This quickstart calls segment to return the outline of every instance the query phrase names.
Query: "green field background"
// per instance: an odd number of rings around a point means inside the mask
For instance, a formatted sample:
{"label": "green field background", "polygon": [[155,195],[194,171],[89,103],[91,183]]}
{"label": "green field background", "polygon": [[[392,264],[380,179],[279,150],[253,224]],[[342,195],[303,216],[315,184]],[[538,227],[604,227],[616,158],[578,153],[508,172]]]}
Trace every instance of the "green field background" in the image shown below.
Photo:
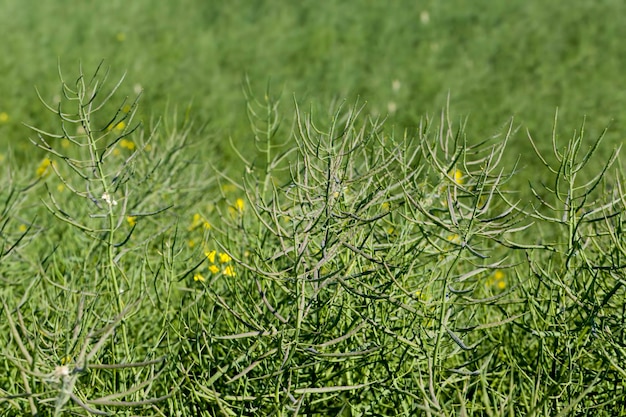
{"label": "green field background", "polygon": [[207,143],[206,153],[228,158],[227,137],[244,145],[250,140],[241,85],[247,74],[254,89],[262,93],[269,81],[289,114],[294,96],[301,105],[323,112],[340,100],[367,102],[367,112],[389,118],[386,127],[397,132],[415,128],[424,116],[437,116],[449,101],[453,121],[466,122],[467,139],[475,142],[502,132],[513,117],[517,132],[509,155],[512,159],[527,151],[526,128],[541,145],[548,145],[555,111],[559,108],[559,133],[569,136],[587,116],[587,132],[592,138],[609,126],[607,152],[621,141],[626,113],[626,55],[625,2],[574,0],[568,2],[468,0],[420,1],[213,1],[185,0],[173,2],[128,1],[87,2],[65,1],[5,0],[0,5],[0,30],[2,34],[0,61],[0,110],[10,118],[0,126],[0,148],[13,147],[18,161],[32,152],[22,122],[46,128],[49,121],[35,95],[35,85],[49,101],[59,94],[57,64],[73,77],[80,61],[88,74],[104,59],[114,77],[128,73],[122,90],[131,96],[135,88],[144,90],[140,112],[144,121],[179,112],[191,105],[190,116],[198,128],[198,136]]}

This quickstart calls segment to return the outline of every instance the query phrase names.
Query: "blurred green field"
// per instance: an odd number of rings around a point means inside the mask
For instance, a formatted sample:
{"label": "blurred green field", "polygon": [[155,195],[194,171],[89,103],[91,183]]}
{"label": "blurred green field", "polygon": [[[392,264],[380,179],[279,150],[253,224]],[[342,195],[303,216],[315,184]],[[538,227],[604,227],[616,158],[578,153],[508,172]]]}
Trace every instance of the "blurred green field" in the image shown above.
{"label": "blurred green field", "polygon": [[283,105],[291,106],[293,98],[324,113],[334,101],[361,99],[373,115],[390,116],[386,127],[397,132],[415,128],[423,115],[438,115],[449,98],[452,120],[467,121],[466,131],[469,141],[477,141],[502,132],[512,116],[519,131],[512,143],[511,158],[528,151],[525,129],[529,129],[541,146],[547,144],[557,106],[560,114],[559,133],[569,137],[587,115],[586,129],[592,138],[609,125],[607,151],[621,141],[626,113],[626,82],[622,74],[626,60],[622,39],[626,38],[626,28],[621,21],[626,5],[619,0],[574,0],[566,4],[533,0],[495,1],[491,0],[405,1],[381,2],[371,0],[339,1],[213,1],[185,0],[157,5],[147,1],[72,2],[64,1],[7,0],[0,4],[0,26],[3,40],[0,58],[0,111],[7,116],[0,127],[0,147],[11,146],[20,155],[28,156],[33,150],[25,139],[29,134],[21,122],[46,127],[50,119],[42,113],[33,86],[37,86],[46,100],[58,97],[57,63],[73,71],[80,61],[89,73],[103,58],[116,76],[127,70],[126,92],[131,95],[134,88],[144,90],[140,111],[145,121],[191,107],[190,115],[206,145],[207,154],[230,157],[226,138],[245,145],[250,140],[241,85],[245,74],[260,93],[270,80],[274,91],[282,94]]}

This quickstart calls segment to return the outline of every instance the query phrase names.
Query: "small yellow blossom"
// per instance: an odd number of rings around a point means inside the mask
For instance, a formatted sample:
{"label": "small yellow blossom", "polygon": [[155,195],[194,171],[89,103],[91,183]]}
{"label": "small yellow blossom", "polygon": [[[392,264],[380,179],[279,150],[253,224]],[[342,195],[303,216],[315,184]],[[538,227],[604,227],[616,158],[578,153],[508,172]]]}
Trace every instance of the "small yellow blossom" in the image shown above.
{"label": "small yellow blossom", "polygon": [[454,243],[460,243],[461,241],[461,240],[458,234],[451,234],[453,235],[449,235],[447,238],[448,241]]}
{"label": "small yellow blossom", "polygon": [[231,261],[232,259],[228,254],[224,253],[219,253],[219,262],[222,263],[227,263]]}
{"label": "small yellow blossom", "polygon": [[46,157],[41,162],[36,171],[36,175],[41,178],[47,177],[51,172],[55,164],[54,163],[50,158]]}
{"label": "small yellow blossom", "polygon": [[216,251],[214,250],[210,251],[206,251],[205,254],[205,255],[207,258],[212,264],[216,262],[215,261]]}
{"label": "small yellow blossom", "polygon": [[228,265],[230,266],[225,267],[223,271],[223,274],[230,277],[234,277],[236,275],[235,272],[235,271],[232,265]]}
{"label": "small yellow blossom", "polygon": [[69,147],[71,143],[69,139],[65,138],[64,137],[61,141],[61,147],[63,148],[67,148]]}
{"label": "small yellow blossom", "polygon": [[0,124],[3,124],[8,122],[10,118],[9,119],[9,115],[5,112],[0,112]]}
{"label": "small yellow blossom", "polygon": [[383,202],[381,205],[381,210],[384,211],[389,211],[391,207],[391,204],[388,202]]}
{"label": "small yellow blossom", "polygon": [[195,240],[191,239],[188,242],[188,246],[191,248],[195,247],[196,243]]}
{"label": "small yellow blossom", "polygon": [[61,359],[61,365],[66,365],[71,362],[71,358],[70,356],[66,356],[62,358]]}
{"label": "small yellow blossom", "polygon": [[132,107],[128,104],[127,104],[123,106],[121,110],[125,113],[129,113],[132,109]]}
{"label": "small yellow blossom", "polygon": [[191,224],[188,229],[190,231],[196,228],[201,219],[201,215],[197,213],[196,212],[193,216]]}
{"label": "small yellow blossom", "polygon": [[22,233],[26,232],[28,228],[25,224],[20,224],[18,228],[19,232]]}
{"label": "small yellow blossom", "polygon": [[63,192],[65,189],[65,185],[62,183],[61,183],[57,185],[57,189],[59,192]]}
{"label": "small yellow blossom", "polygon": [[211,264],[208,268],[211,273],[215,274],[219,272],[219,267],[216,267],[218,266]]}
{"label": "small yellow blossom", "polygon": [[212,228],[209,222],[204,219],[200,214],[197,213],[193,215],[192,221],[189,227],[188,228],[189,231],[192,231],[201,226],[208,230],[208,229]]}
{"label": "small yellow blossom", "polygon": [[195,280],[193,281],[198,281],[202,282],[206,280],[205,279],[200,273],[196,273],[193,278]]}
{"label": "small yellow blossom", "polygon": [[137,217],[135,216],[127,216],[126,219],[130,227],[135,226],[137,219]]}
{"label": "small yellow blossom", "polygon": [[241,198],[237,198],[235,202],[235,207],[239,212],[243,212],[245,205],[244,200]]}
{"label": "small yellow blossom", "polygon": [[112,153],[113,153],[114,156],[118,156],[121,155],[121,151],[117,148],[114,148]]}
{"label": "small yellow blossom", "polygon": [[108,131],[110,131],[114,129],[119,132],[123,130],[126,126],[126,123],[123,121],[121,121],[115,124],[110,124],[107,128]]}
{"label": "small yellow blossom", "polygon": [[456,184],[461,185],[464,183],[463,173],[460,170],[456,169],[457,170],[452,171],[450,175],[453,179]]}
{"label": "small yellow blossom", "polygon": [[505,276],[504,272],[498,269],[496,270],[495,270],[491,276],[487,281],[487,285],[490,286],[494,286],[501,290],[505,289],[507,284],[506,283]]}
{"label": "small yellow blossom", "polygon": [[[123,148],[133,151],[135,148],[135,143],[129,140],[123,139],[120,142],[120,146]],[[122,121],[121,123],[123,123]]]}

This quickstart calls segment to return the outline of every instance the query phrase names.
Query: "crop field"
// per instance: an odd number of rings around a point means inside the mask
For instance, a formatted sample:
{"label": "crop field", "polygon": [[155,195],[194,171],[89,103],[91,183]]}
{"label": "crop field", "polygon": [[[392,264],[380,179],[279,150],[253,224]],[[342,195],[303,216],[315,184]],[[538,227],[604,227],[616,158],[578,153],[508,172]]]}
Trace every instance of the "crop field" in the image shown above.
{"label": "crop field", "polygon": [[618,0],[553,2],[535,0],[323,1],[112,1],[102,2],[8,0],[0,3],[2,43],[0,93],[0,416],[592,416],[626,416],[626,190],[620,146],[626,134],[626,25],[626,3]]}

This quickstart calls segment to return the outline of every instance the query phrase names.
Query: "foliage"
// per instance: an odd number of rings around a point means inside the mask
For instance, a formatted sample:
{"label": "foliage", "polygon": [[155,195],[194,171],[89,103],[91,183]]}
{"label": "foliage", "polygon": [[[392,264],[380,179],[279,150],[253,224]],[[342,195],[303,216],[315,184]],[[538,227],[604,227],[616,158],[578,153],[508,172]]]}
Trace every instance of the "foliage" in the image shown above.
{"label": "foliage", "polygon": [[193,139],[193,124],[171,120],[147,128],[135,122],[137,100],[117,99],[122,81],[111,83],[102,65],[91,75],[80,69],[72,82],[61,73],[60,103],[44,105],[59,122],[56,131],[33,127],[32,142],[47,155],[41,163],[24,167],[6,166],[2,186],[0,277],[2,367],[7,371],[0,379],[0,408],[5,415],[340,415],[623,415],[624,294],[623,185],[615,155],[601,166],[594,158],[604,136],[587,145],[584,126],[564,142],[558,137],[556,117],[550,157],[528,138],[552,180],[532,183],[528,192],[520,192],[514,178],[521,169],[506,158],[508,142],[517,133],[513,122],[502,136],[469,144],[463,126],[452,123],[447,108],[439,118],[422,118],[416,133],[397,134],[358,103],[336,105],[325,118],[294,104],[293,126],[285,126],[280,104],[269,89],[258,99],[248,84],[244,87],[254,143],[244,152],[234,147],[243,167],[241,177],[212,166]]}

